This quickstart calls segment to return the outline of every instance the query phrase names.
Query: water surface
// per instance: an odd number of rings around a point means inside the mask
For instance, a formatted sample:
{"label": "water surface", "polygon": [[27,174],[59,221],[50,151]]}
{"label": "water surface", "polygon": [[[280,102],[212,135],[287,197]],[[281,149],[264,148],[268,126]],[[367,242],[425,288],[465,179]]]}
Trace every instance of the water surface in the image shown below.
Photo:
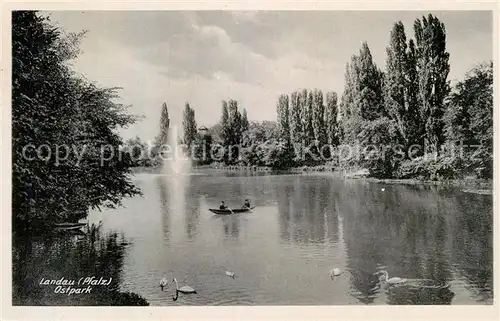
{"label": "water surface", "polygon": [[[345,180],[321,175],[260,175],[242,176],[209,172],[204,175],[169,176],[140,173],[134,177],[145,196],[124,200],[125,208],[91,213],[90,220],[103,220],[104,228],[121,232],[132,242],[125,255],[121,280],[121,290],[138,293],[154,305],[312,305],[383,304],[493,304],[492,196],[465,193],[457,189],[417,186],[385,185],[358,180]],[[381,269],[388,270],[388,275],[437,283],[450,282],[450,289],[420,289],[412,287],[381,287],[378,278],[372,274]],[[217,207],[222,199],[231,207],[240,207],[246,197],[257,207],[252,212],[227,216],[214,215],[207,209]],[[172,301],[175,286],[170,285],[163,293],[157,285],[163,276],[169,279],[176,277],[180,284],[194,286],[198,294],[180,295],[177,301]],[[332,280],[328,272],[335,267],[343,272]],[[225,276],[225,270],[235,272],[235,279]]]}

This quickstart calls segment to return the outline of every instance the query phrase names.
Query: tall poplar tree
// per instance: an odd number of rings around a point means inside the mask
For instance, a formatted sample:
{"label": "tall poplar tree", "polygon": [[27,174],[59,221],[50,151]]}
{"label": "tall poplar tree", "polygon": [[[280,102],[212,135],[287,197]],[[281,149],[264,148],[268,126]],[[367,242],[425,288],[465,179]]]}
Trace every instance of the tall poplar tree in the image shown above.
{"label": "tall poplar tree", "polygon": [[300,139],[297,146],[300,148],[300,155],[303,155],[304,148],[306,148],[310,143],[310,137],[308,134],[308,128],[309,130],[308,123],[309,116],[308,99],[308,93],[307,89],[303,89],[298,92],[299,111],[301,128]]}
{"label": "tall poplar tree", "polygon": [[449,86],[447,81],[447,77],[450,69],[449,62],[449,54],[446,50],[446,32],[444,24],[436,17],[431,14],[426,18],[425,16],[415,21],[414,26],[417,54],[417,65],[418,69],[420,110],[421,118],[425,123],[425,128],[424,141],[426,145],[439,146],[444,141],[443,128],[444,100],[449,92]]}
{"label": "tall poplar tree", "polygon": [[382,92],[383,78],[383,74],[377,67],[373,60],[368,44],[364,42],[360,51],[359,57],[357,61],[357,66],[359,86],[356,93],[357,100],[355,103],[360,112],[361,117],[366,120],[374,120],[383,116],[384,116],[383,97]]}
{"label": "tall poplar tree", "polygon": [[156,139],[156,144],[155,144],[157,147],[163,145],[167,143],[168,135],[168,131],[170,123],[170,121],[167,104],[164,102],[162,105],[161,109],[160,124],[160,131]]}
{"label": "tall poplar tree", "polygon": [[377,67],[372,58],[368,45],[364,42],[358,56],[353,54],[350,62],[346,67],[346,81],[342,101],[342,128],[343,142],[347,144],[353,143],[358,139],[358,135],[364,127],[363,121],[372,121],[384,116],[385,112],[383,102],[383,74]]}
{"label": "tall poplar tree", "polygon": [[351,67],[349,63],[350,62],[347,62],[345,67],[344,80],[344,90],[341,97],[340,108],[339,112],[340,114],[340,118],[345,120],[346,118],[350,116],[349,108],[352,106],[353,101],[352,96],[353,86],[351,82]]}
{"label": "tall poplar tree", "polygon": [[197,136],[197,126],[195,118],[195,110],[190,107],[189,103],[186,103],[183,116],[183,126],[184,142],[187,146],[189,151],[191,151],[191,147]]}
{"label": "tall poplar tree", "polygon": [[305,123],[305,141],[306,145],[312,144],[315,139],[313,121],[314,99],[313,91],[309,91],[307,95],[307,96],[304,121]]}
{"label": "tall poplar tree", "polygon": [[230,149],[231,147],[230,154],[230,162],[236,162],[239,157],[239,150],[238,146],[242,143],[242,119],[241,115],[238,110],[238,104],[236,100],[230,99],[228,103],[229,121],[229,135]]}
{"label": "tall poplar tree", "polygon": [[418,98],[419,94],[419,82],[417,68],[417,54],[414,42],[412,38],[409,42],[407,53],[407,59],[405,69],[406,77],[406,95],[405,93],[406,100],[407,122],[407,136],[409,145],[418,144],[423,144],[422,140],[425,128],[425,126],[422,126],[423,123],[421,118],[419,100]]}
{"label": "tall poplar tree", "polygon": [[279,139],[283,142],[287,144],[291,142],[290,131],[290,123],[289,102],[289,98],[287,94],[283,94],[279,96],[277,105],[278,125]]}
{"label": "tall poplar tree", "polygon": [[327,142],[330,146],[335,146],[339,144],[338,131],[338,125],[337,118],[338,114],[337,101],[337,94],[334,92],[328,92],[326,95],[325,119]]}
{"label": "tall poplar tree", "polygon": [[225,150],[224,155],[224,161],[227,162],[228,155],[227,150],[228,147],[231,143],[230,138],[231,140],[231,130],[229,118],[229,113],[227,101],[223,100],[222,103],[222,112],[220,124],[221,129],[220,134],[222,140],[222,144]]}
{"label": "tall poplar tree", "polygon": [[242,132],[242,118],[240,113],[238,109],[238,102],[235,100],[230,99],[228,103],[229,119],[230,128],[231,136],[231,143],[234,144],[238,144],[241,142]]}
{"label": "tall poplar tree", "polygon": [[354,98],[355,84],[352,82],[354,81],[352,64],[356,58],[354,54],[351,58],[351,63],[347,62],[345,67],[344,82],[344,89],[341,98],[339,112],[339,128],[338,132],[339,140],[343,143],[347,143],[351,139],[348,137],[348,128],[352,114],[352,110],[354,109]]}
{"label": "tall poplar tree", "polygon": [[249,123],[246,109],[243,109],[242,115],[241,118],[241,129],[243,133],[249,129]]}
{"label": "tall poplar tree", "polygon": [[294,91],[290,96],[290,110],[289,114],[290,122],[291,140],[296,149],[295,151],[297,155],[300,152],[297,149],[302,140],[303,128],[301,118],[301,111],[300,96],[298,92]]}
{"label": "tall poplar tree", "polygon": [[391,32],[389,45],[386,49],[387,55],[384,88],[384,96],[385,108],[390,119],[394,120],[398,128],[400,142],[408,143],[408,129],[407,112],[406,108],[407,104],[407,99],[406,90],[408,86],[407,79],[407,50],[406,37],[403,24],[400,20],[399,22],[395,23]]}
{"label": "tall poplar tree", "polygon": [[282,168],[288,167],[292,165],[293,161],[293,155],[294,151],[292,143],[291,131],[290,124],[290,100],[288,94],[282,94],[279,98],[277,103],[278,127],[278,137],[280,144],[278,148],[279,151],[277,155],[277,162],[275,162],[275,166]]}
{"label": "tall poplar tree", "polygon": [[325,121],[325,112],[324,99],[323,94],[321,90],[316,89],[313,93],[313,124],[314,136],[316,140],[317,140],[319,144],[319,148],[321,148],[327,143],[327,139]]}
{"label": "tall poplar tree", "polygon": [[352,55],[350,62],[346,63],[345,70],[345,82],[343,94],[342,93],[340,108],[341,118],[347,119],[354,115],[359,114],[359,110],[357,108],[356,103],[359,97],[359,68],[358,63],[359,57],[356,55]]}
{"label": "tall poplar tree", "polygon": [[304,111],[304,138],[305,148],[309,148],[311,153],[306,154],[306,161],[311,161],[312,155],[318,155],[318,143],[315,139],[314,124],[313,125],[314,114],[313,116],[314,110],[314,94],[312,90],[307,92],[306,99],[306,105]]}

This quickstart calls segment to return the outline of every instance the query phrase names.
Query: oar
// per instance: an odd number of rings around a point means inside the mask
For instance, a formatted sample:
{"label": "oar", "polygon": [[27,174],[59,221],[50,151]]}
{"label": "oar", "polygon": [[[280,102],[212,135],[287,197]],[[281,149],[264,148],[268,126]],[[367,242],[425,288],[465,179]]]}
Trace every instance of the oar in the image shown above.
{"label": "oar", "polygon": [[226,207],[232,212],[230,213],[234,214],[233,210],[229,207]]}

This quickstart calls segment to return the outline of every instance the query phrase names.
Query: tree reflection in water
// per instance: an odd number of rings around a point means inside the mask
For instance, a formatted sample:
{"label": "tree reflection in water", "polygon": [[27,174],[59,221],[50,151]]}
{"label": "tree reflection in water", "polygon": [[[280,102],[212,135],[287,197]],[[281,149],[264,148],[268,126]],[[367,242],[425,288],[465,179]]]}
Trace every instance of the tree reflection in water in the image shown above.
{"label": "tree reflection in water", "polygon": [[238,239],[238,238],[240,234],[240,221],[241,217],[238,217],[233,215],[230,215],[226,216],[222,216],[218,218],[223,222],[223,228],[224,234],[226,238]]}
{"label": "tree reflection in water", "polygon": [[[124,255],[127,243],[123,236],[119,237],[116,232],[104,235],[94,226],[90,226],[85,233],[72,234],[68,232],[31,237],[24,235],[13,235],[13,305],[22,305],[75,306],[82,305],[86,306],[105,305],[109,306],[122,305],[149,305],[145,299],[134,293],[120,291],[120,286]],[[86,277],[104,278],[112,282],[108,285],[92,286],[91,292],[87,294],[74,294],[70,295],[54,292],[57,285],[40,285],[41,279],[58,280],[62,278],[69,280],[75,280],[73,287],[86,288],[77,284],[79,279]]]}
{"label": "tree reflection in water", "polygon": [[198,188],[199,184],[196,180],[200,179],[200,176],[192,175],[187,176],[186,190],[186,194],[185,194],[188,199],[184,200],[186,208],[185,217],[185,224],[184,224],[187,237],[190,239],[194,239],[198,234],[198,229],[200,225],[200,199],[202,191]]}
{"label": "tree reflection in water", "polygon": [[170,205],[169,198],[169,193],[165,181],[164,177],[158,177],[157,182],[160,199],[162,225],[163,229],[163,237],[165,241],[170,241],[171,235],[171,221],[169,205]]}
{"label": "tree reflection in water", "polygon": [[453,246],[452,259],[457,267],[458,272],[464,280],[469,290],[476,294],[478,302],[492,302],[493,298],[493,266],[491,263],[493,260],[493,200],[491,196],[466,193],[461,194],[463,195],[455,196],[454,200],[463,210],[456,220],[454,227],[456,237],[453,242]]}
{"label": "tree reflection in water", "polygon": [[389,304],[396,305],[449,305],[454,297],[454,293],[447,287],[443,288],[413,287],[401,285],[403,286],[393,286],[387,288],[387,299]]}
{"label": "tree reflection in water", "polygon": [[305,180],[298,177],[291,177],[285,178],[281,184],[275,186],[276,190],[275,195],[278,206],[280,235],[282,241],[302,245],[333,243],[339,243],[339,229],[338,214],[336,208],[335,199],[331,196],[335,188],[329,179],[316,180]]}
{"label": "tree reflection in water", "polygon": [[461,212],[445,193],[430,193],[426,190],[420,192],[419,188],[400,186],[389,186],[382,190],[369,183],[365,184],[346,182],[344,188],[339,190],[336,198],[340,201],[339,209],[345,216],[344,233],[348,255],[348,267],[351,273],[352,295],[365,304],[373,303],[381,291],[386,291],[388,304],[450,304],[454,294],[448,289],[437,289],[402,286],[383,288],[378,287],[378,277],[372,274],[377,270],[386,269],[393,275],[409,279],[430,280],[438,284],[444,284],[452,279],[450,261],[450,255],[456,249],[451,246],[451,239],[458,236],[450,230],[455,214]]}

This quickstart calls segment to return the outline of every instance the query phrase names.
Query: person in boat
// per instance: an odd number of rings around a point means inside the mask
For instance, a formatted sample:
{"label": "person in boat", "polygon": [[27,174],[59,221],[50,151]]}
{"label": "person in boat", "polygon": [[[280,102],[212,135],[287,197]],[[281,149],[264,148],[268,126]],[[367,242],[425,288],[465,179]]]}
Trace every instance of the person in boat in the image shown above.
{"label": "person in boat", "polygon": [[227,209],[227,208],[224,201],[221,201],[221,203],[219,207],[220,211],[221,210]]}
{"label": "person in boat", "polygon": [[245,201],[243,207],[244,208],[250,208],[251,206],[251,205],[248,199],[245,199]]}

